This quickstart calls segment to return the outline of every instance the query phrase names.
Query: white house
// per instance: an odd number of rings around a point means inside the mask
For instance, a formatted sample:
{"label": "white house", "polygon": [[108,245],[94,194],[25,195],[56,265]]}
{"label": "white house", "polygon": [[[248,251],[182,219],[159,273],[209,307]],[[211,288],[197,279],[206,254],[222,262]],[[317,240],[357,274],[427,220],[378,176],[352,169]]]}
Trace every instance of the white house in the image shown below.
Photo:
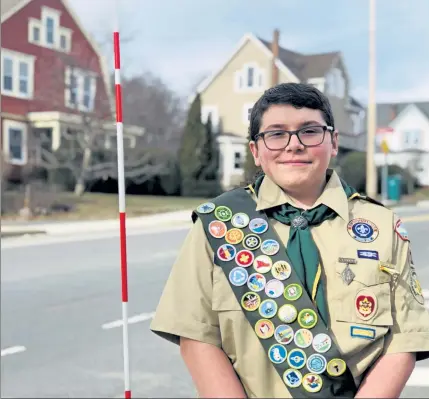
{"label": "white house", "polygon": [[[387,130],[388,132],[377,135],[377,151],[375,157],[376,166],[382,166],[386,161],[390,165],[395,164],[410,171],[418,180],[421,185],[425,186],[429,186],[429,102],[417,102],[413,103],[381,104],[377,105],[377,123],[379,130]],[[389,151],[386,157],[382,152],[379,145],[382,139],[385,139],[388,145]]]}

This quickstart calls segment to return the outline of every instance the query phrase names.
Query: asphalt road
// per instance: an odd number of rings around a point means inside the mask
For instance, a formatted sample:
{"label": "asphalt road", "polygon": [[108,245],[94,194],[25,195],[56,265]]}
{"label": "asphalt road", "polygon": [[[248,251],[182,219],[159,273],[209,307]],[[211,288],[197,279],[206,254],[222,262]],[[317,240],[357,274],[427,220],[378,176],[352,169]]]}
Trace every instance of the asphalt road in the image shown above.
{"label": "asphalt road", "polygon": [[[118,321],[121,317],[121,298],[118,238],[106,235],[53,240],[45,237],[10,239],[2,241],[1,284],[1,397],[123,397],[122,327]],[[148,330],[149,323],[176,254],[186,234],[186,229],[171,231],[154,231],[143,234],[131,234],[128,239],[129,287],[129,316],[132,322],[129,327],[131,386],[133,397],[196,397],[192,382],[180,357],[177,347],[158,338]],[[420,211],[403,210],[403,216],[411,220],[406,223],[413,245],[413,256],[423,288],[429,289],[429,248],[428,244],[429,218]],[[429,360],[419,364],[411,385],[404,390],[403,397],[429,397]]]}

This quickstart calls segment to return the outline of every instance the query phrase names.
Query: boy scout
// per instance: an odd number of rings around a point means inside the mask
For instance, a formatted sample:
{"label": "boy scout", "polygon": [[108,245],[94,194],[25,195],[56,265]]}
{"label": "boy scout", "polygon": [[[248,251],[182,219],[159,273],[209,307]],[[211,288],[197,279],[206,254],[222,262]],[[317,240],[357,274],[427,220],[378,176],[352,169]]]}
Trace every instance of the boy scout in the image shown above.
{"label": "boy scout", "polygon": [[181,346],[181,353],[201,397],[373,397],[398,397],[418,360],[429,357],[429,319],[411,255],[410,243],[404,226],[394,213],[377,202],[359,194],[327,166],[338,151],[338,136],[329,102],[317,89],[303,84],[281,84],[265,92],[252,109],[250,128],[250,147],[256,164],[264,173],[250,186],[230,191],[198,207],[193,214],[194,224],[171,272],[151,326],[153,332]]}

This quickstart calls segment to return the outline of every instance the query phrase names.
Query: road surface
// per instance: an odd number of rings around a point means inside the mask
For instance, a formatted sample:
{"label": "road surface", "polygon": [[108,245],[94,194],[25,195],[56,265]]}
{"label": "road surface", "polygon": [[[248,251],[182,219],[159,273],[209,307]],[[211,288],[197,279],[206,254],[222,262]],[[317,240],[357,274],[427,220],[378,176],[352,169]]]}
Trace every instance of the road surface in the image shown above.
{"label": "road surface", "polygon": [[[2,241],[1,300],[1,397],[123,397],[123,376],[120,279],[118,238],[108,234],[54,239],[46,237],[13,238]],[[130,343],[132,397],[196,397],[192,382],[180,357],[177,347],[156,337],[148,328],[173,261],[188,229],[177,228],[173,231],[135,232],[128,237]],[[404,209],[403,214],[413,245],[413,256],[423,288],[429,289],[429,248],[427,244],[429,229],[429,214],[420,210]],[[402,397],[429,397],[429,360],[419,364]]]}

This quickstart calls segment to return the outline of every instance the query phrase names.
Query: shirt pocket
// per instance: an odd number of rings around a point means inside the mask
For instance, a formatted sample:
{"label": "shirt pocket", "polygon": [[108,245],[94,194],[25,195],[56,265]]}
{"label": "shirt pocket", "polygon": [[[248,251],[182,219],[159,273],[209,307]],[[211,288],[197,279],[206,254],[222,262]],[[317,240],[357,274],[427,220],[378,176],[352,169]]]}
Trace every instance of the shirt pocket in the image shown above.
{"label": "shirt pocket", "polygon": [[336,267],[336,280],[337,286],[336,303],[334,307],[335,311],[335,320],[341,322],[357,323],[365,325],[382,326],[389,326],[393,325],[391,298],[391,286],[392,276],[378,268],[378,263],[368,260],[349,265],[355,276],[352,282],[348,285],[343,281],[342,274],[347,265],[343,263],[337,262]]}

